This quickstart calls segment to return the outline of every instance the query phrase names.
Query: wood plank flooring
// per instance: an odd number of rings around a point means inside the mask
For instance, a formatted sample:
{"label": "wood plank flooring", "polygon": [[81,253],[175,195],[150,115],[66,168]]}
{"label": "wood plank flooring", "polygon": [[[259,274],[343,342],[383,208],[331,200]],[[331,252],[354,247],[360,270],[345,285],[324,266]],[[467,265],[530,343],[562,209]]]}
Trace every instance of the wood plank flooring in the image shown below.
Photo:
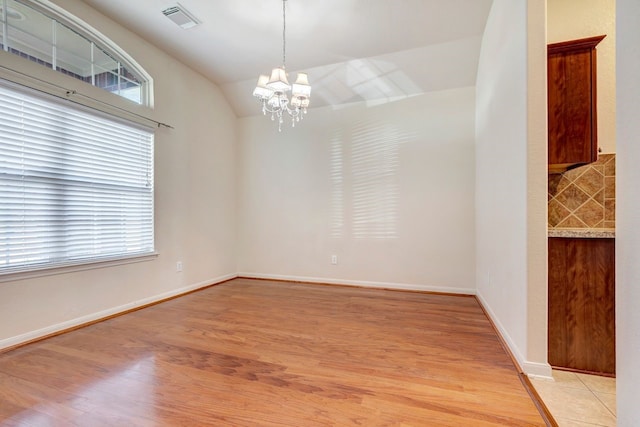
{"label": "wood plank flooring", "polygon": [[475,298],[330,286],[236,279],[214,287],[27,346],[0,355],[0,426],[328,426],[544,426],[543,420],[522,385],[516,371]]}

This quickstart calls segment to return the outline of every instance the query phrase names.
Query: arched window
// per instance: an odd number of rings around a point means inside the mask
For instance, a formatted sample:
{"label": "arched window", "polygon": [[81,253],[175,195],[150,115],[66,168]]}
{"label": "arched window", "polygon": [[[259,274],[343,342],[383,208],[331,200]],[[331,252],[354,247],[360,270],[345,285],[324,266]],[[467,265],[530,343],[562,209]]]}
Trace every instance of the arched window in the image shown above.
{"label": "arched window", "polygon": [[[0,0],[0,16],[2,27],[0,38],[0,56],[28,65],[29,74],[0,66],[26,77],[34,86],[0,78],[0,271],[0,281],[73,269],[136,261],[155,257],[153,202],[154,189],[153,158],[154,129],[148,125],[154,121],[134,112],[151,104],[151,78],[125,52],[92,28],[46,0]],[[67,97],[59,93],[64,87],[50,81],[57,79],[71,83],[70,79],[11,56],[12,53],[140,104],[124,108],[118,106],[130,102],[108,96],[109,103],[81,94],[75,99],[66,99],[76,94],[75,89],[66,91]],[[51,85],[52,89],[41,90],[42,84]],[[48,76],[43,80],[37,71]]]}
{"label": "arched window", "polygon": [[2,32],[0,36],[0,46],[2,50],[10,52],[57,71],[130,100],[138,104],[150,105],[151,77],[123,51],[96,31],[90,27],[49,2],[30,0],[0,0]]}

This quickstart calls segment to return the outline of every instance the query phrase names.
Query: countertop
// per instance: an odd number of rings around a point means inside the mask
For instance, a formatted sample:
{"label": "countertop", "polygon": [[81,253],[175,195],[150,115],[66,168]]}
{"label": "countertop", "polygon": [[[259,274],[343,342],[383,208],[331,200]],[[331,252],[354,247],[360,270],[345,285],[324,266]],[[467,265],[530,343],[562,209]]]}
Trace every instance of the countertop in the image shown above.
{"label": "countertop", "polygon": [[548,237],[580,238],[615,238],[615,229],[610,228],[596,229],[589,229],[567,228],[563,229],[553,228],[549,228],[548,231]]}

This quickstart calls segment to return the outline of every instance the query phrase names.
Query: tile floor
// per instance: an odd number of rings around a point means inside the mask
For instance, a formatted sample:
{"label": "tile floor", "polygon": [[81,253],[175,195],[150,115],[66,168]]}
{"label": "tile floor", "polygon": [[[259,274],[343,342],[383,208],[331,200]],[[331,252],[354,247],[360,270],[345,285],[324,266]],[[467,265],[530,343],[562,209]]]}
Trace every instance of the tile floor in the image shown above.
{"label": "tile floor", "polygon": [[616,387],[615,378],[609,378],[605,377],[553,370],[554,382],[548,379],[532,378],[532,383],[540,396],[550,411],[560,427],[592,427],[597,426],[616,427]]}

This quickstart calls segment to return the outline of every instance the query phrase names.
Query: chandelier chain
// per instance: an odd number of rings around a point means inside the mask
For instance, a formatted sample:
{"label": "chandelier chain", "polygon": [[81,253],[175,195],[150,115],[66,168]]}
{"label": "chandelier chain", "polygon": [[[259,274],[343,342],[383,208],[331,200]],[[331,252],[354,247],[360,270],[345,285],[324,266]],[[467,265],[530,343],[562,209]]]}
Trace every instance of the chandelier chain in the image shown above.
{"label": "chandelier chain", "polygon": [[286,58],[286,9],[285,4],[286,6],[286,0],[283,0],[283,68],[285,68]]}

